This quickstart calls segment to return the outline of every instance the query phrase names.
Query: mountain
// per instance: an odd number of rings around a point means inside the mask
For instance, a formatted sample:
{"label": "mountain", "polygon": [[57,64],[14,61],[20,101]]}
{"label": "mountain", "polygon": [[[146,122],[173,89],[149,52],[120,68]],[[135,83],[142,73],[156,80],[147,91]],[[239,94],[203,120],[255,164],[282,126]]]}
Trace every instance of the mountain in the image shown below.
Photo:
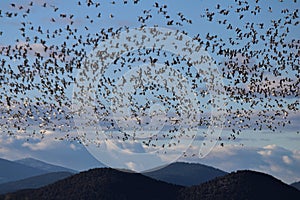
{"label": "mountain", "polygon": [[67,168],[51,164],[45,162],[32,158],[24,158],[26,159],[22,159],[14,161],[14,162],[29,166],[35,168],[45,171],[50,172],[64,172],[77,173],[77,171]]}
{"label": "mountain", "polygon": [[300,181],[298,182],[293,183],[290,185],[298,189],[299,191],[300,189]]}
{"label": "mountain", "polygon": [[19,190],[24,189],[38,188],[55,182],[59,180],[61,180],[70,176],[74,174],[73,173],[67,172],[53,172],[51,173],[45,174],[28,178],[16,181],[0,184],[0,194],[4,194],[10,192],[14,192]]}
{"label": "mountain", "polygon": [[0,184],[3,183],[18,180],[26,178],[43,174],[47,173],[47,171],[39,169],[34,168],[29,166],[14,162],[0,158]]}
{"label": "mountain", "polygon": [[162,199],[195,200],[210,200],[233,199],[231,200],[248,199],[263,200],[268,199],[277,200],[281,199],[300,200],[300,191],[267,174],[247,170],[234,172],[207,182],[196,186],[186,187],[175,185],[152,179],[141,174],[123,172],[108,168],[98,168],[77,174],[38,189],[28,189],[2,195],[0,195],[0,200],[29,199],[39,199],[43,200],[52,199],[71,199],[99,199],[103,200],[142,199],[150,200],[154,199],[158,200]]}
{"label": "mountain", "polygon": [[247,199],[266,200],[264,199],[280,200],[285,199],[294,200],[292,199],[299,200],[300,198],[300,191],[292,187],[269,175],[263,173],[246,170],[231,173],[222,177],[217,178],[207,182],[200,185],[182,189],[180,193],[179,199],[186,200],[196,200],[200,199],[211,200],[218,200],[229,199],[234,200]]}
{"label": "mountain", "polygon": [[91,199],[112,200],[116,199],[120,200],[125,199],[137,200],[143,199],[145,200],[174,199],[178,196],[177,192],[183,187],[152,179],[141,174],[124,172],[108,168],[99,168],[80,173],[41,188],[37,189],[22,190],[17,192],[0,196],[0,199],[38,199],[42,200],[53,199],[69,200],[74,199]]}
{"label": "mountain", "polygon": [[173,163],[165,167],[158,170],[144,173],[143,174],[152,178],[174,184],[185,186],[199,185],[200,184],[208,181],[217,177],[223,176],[227,174],[227,173],[221,170],[208,166],[200,164],[192,163],[176,162],[178,163]]}

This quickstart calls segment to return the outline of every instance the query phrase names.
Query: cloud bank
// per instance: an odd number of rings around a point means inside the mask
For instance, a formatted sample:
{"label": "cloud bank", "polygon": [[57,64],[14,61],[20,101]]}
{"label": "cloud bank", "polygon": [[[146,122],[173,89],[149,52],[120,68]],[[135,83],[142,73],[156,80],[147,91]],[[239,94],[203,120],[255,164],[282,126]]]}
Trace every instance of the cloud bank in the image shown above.
{"label": "cloud bank", "polygon": [[205,158],[201,159],[194,157],[181,158],[180,161],[194,162],[198,162],[218,168],[229,172],[244,169],[249,169],[262,172],[267,173],[287,183],[291,183],[300,180],[300,150],[289,150],[280,146],[272,144],[273,145],[267,145],[263,147],[251,147],[232,145],[233,146],[215,147]]}

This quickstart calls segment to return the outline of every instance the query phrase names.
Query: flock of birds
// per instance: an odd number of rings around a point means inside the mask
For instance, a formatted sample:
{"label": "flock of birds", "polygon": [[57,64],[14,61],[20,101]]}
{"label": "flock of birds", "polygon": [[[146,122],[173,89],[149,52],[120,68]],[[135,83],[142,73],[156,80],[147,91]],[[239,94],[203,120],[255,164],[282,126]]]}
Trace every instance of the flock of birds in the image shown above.
{"label": "flock of birds", "polygon": [[[200,9],[198,18],[193,20],[180,11],[174,16],[167,5],[156,2],[151,7],[144,9],[136,19],[141,29],[152,25],[154,18],[159,18],[164,24],[158,25],[177,30],[188,36],[185,27],[190,27],[199,20],[217,26],[223,30],[221,34],[214,31],[197,34],[191,38],[213,57],[223,79],[226,98],[223,103],[226,113],[224,128],[230,130],[230,134],[220,136],[217,140],[234,139],[245,129],[261,130],[268,129],[274,131],[291,123],[289,116],[299,111],[299,74],[300,38],[289,38],[292,30],[299,25],[299,13],[297,1],[292,2],[294,8],[282,8],[271,21],[263,22],[259,21],[267,13],[274,14],[272,7],[264,7],[259,0],[253,1],[235,0],[224,6],[220,3],[213,8]],[[72,109],[72,98],[85,100],[78,92],[71,95],[72,87],[81,79],[89,78],[84,69],[78,77],[77,73],[87,59],[89,50],[96,49],[105,41],[131,28],[127,26],[113,27],[106,26],[95,32],[93,27],[99,25],[98,21],[105,17],[101,11],[102,4],[93,0],[75,2],[75,6],[100,10],[97,14],[84,13],[84,22],[78,26],[77,22],[78,18],[77,14],[61,12],[61,8],[46,2],[41,4],[35,1],[24,4],[10,3],[6,10],[0,9],[0,20],[9,21],[18,25],[18,32],[14,34],[15,44],[3,44],[2,38],[5,34],[5,27],[0,28],[0,105],[0,126],[1,134],[15,135],[20,134],[28,134],[28,139],[32,136],[43,136],[47,130],[60,131],[64,134],[60,139],[69,139],[80,140],[80,138],[70,133],[75,131]],[[155,141],[175,138],[174,132],[182,131],[178,126],[208,127],[211,121],[209,112],[214,103],[210,96],[209,89],[204,86],[206,81],[186,58],[153,47],[153,49],[139,49],[125,53],[116,59],[102,76],[97,85],[96,95],[99,101],[94,110],[101,118],[100,124],[107,130],[121,130],[120,124],[124,123],[128,130],[135,130],[148,125],[157,118],[158,125],[162,113],[167,116],[163,120],[164,127],[155,127],[164,130],[162,134],[143,139],[143,145],[155,147]],[[123,91],[119,93],[119,97],[126,96],[129,103],[122,105],[130,111],[126,114],[122,113],[123,118],[111,117],[118,109],[111,111],[111,101],[122,101],[112,97],[117,87]],[[177,91],[185,89],[184,83],[189,85],[198,98],[196,111],[187,106],[183,115],[180,110],[184,101],[192,101],[179,95]],[[45,24],[36,24],[28,19],[35,9],[46,9],[53,14]],[[111,1],[111,7],[122,4],[124,7],[142,4],[139,0]],[[150,116],[147,112],[156,103],[165,108]],[[124,141],[136,137],[123,131],[116,137]],[[134,85],[135,92],[125,96],[127,83]],[[182,74],[186,81],[173,84],[181,76],[177,74]],[[108,17],[111,21],[118,16],[112,12]],[[139,69],[135,66],[148,63],[148,67]],[[159,63],[165,67],[154,68],[154,65]],[[181,141],[179,136],[176,142],[168,145],[175,145]],[[128,37],[127,41],[134,41],[135,37]],[[135,73],[129,74],[132,69],[138,69]],[[191,115],[194,123],[187,121]],[[235,24],[242,21],[240,27]],[[200,117],[194,113],[203,113]],[[168,75],[159,77],[164,73]]]}

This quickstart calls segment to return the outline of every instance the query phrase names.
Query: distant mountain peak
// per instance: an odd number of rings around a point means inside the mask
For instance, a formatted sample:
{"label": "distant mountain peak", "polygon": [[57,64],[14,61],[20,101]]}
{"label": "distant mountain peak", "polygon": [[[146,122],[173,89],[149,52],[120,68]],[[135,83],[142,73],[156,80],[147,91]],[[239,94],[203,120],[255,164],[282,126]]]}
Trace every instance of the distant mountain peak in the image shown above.
{"label": "distant mountain peak", "polygon": [[35,168],[24,164],[15,162],[0,158],[0,183],[1,183],[18,180],[21,179],[42,174],[47,173],[47,171],[40,169]]}
{"label": "distant mountain peak", "polygon": [[184,186],[187,186],[198,185],[205,182],[217,177],[226,175],[228,173],[221,170],[205,165],[197,163],[176,162],[169,165],[165,167],[155,170],[143,173],[145,175],[155,179],[164,181],[166,182]]}
{"label": "distant mountain peak", "polygon": [[26,158],[13,161],[15,162],[26,165],[32,167],[36,168],[49,172],[59,172],[64,171],[73,173],[77,173],[77,171],[75,170],[60,166],[51,164],[34,158],[28,157]]}

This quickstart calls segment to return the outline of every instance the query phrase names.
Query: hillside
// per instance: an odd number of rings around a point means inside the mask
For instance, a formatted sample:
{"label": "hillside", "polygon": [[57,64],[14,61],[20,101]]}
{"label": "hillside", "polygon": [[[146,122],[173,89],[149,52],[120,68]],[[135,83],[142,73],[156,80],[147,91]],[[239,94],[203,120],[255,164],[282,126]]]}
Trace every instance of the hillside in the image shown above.
{"label": "hillside", "polygon": [[45,162],[32,158],[26,158],[22,159],[13,161],[17,163],[18,163],[32,167],[43,170],[49,172],[64,172],[77,173],[77,171],[67,168],[51,164]]}
{"label": "hillside", "polygon": [[49,172],[39,169],[35,168],[18,163],[17,163],[7,160],[0,158],[0,184],[3,183],[18,180],[26,178],[43,174],[44,174]]}
{"label": "hillside", "polygon": [[0,194],[4,194],[10,192],[14,192],[23,189],[28,189],[39,188],[55,182],[59,180],[61,180],[70,176],[73,175],[72,173],[68,172],[53,172],[51,173],[45,174],[28,178],[16,181],[0,184]]}
{"label": "hillside", "polygon": [[119,200],[128,199],[133,200],[137,199],[154,200],[166,199],[191,200],[218,200],[229,199],[233,200],[248,199],[263,200],[267,199],[278,200],[284,199],[295,200],[300,200],[300,191],[292,187],[269,175],[258,172],[250,171],[240,171],[231,173],[196,186],[185,187],[167,183],[153,179],[140,174],[124,172],[108,168],[102,168],[100,169],[95,169],[80,173],[38,189],[28,189],[2,195],[0,195],[0,200],[31,199],[47,200],[51,199],[70,200],[74,199],[109,200]]}
{"label": "hillside", "polygon": [[229,199],[233,200],[248,199],[263,200],[267,199],[278,200],[286,199],[293,200],[293,199],[298,200],[300,199],[300,191],[292,187],[269,175],[258,172],[250,171],[246,170],[244,171],[239,171],[231,173],[222,177],[220,177],[205,183],[198,186],[194,186],[187,188],[181,190],[180,194],[179,199],[186,200],[197,200],[201,199],[210,200],[218,200]]}
{"label": "hillside", "polygon": [[298,189],[299,191],[300,189],[300,181],[298,182],[293,183],[290,185]]}
{"label": "hillside", "polygon": [[208,166],[200,164],[193,163],[189,163],[177,162],[178,163],[173,163],[169,165],[168,166],[158,170],[145,173],[142,173],[145,175],[155,179],[179,185],[186,186],[198,185],[202,183],[206,182],[217,177],[226,175],[227,173],[221,170]]}
{"label": "hillside", "polygon": [[80,173],[50,185],[37,189],[25,190],[10,194],[0,196],[0,199],[38,199],[42,200],[53,199],[64,199],[68,200],[75,199],[98,199],[105,200],[118,199],[116,200],[128,199],[132,200],[139,199],[151,200],[154,199],[175,199],[178,195],[177,193],[182,187],[155,180],[140,174],[123,172],[108,168],[104,168],[100,169],[95,169]]}

